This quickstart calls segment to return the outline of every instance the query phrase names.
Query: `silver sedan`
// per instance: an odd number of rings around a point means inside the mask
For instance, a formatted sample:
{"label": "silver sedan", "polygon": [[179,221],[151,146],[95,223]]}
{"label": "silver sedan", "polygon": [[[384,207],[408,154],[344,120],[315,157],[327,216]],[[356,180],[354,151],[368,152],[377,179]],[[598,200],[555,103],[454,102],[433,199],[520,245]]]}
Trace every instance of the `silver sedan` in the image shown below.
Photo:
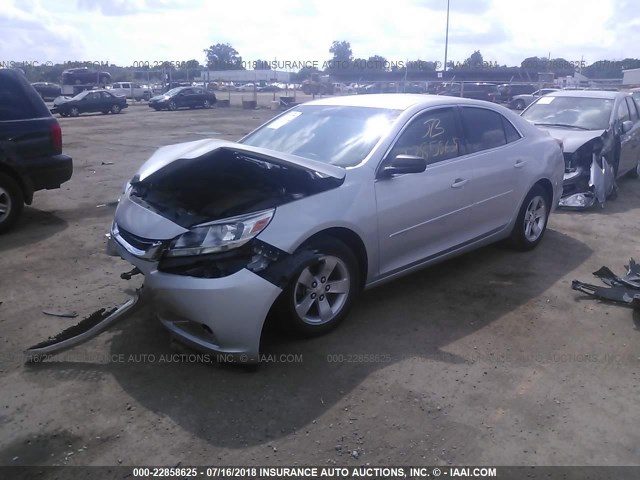
{"label": "silver sedan", "polygon": [[259,346],[265,320],[269,314],[297,335],[318,335],[335,327],[346,315],[358,292],[475,248],[506,239],[517,249],[531,250],[542,240],[549,215],[561,197],[564,163],[560,145],[553,138],[502,106],[486,102],[452,97],[401,94],[332,97],[303,104],[281,114],[236,143],[210,139],[162,147],[139,170],[125,188],[111,230],[110,251],[137,266],[145,276],[145,286],[153,295],[159,319],[175,338],[193,347],[248,362],[259,362]]}

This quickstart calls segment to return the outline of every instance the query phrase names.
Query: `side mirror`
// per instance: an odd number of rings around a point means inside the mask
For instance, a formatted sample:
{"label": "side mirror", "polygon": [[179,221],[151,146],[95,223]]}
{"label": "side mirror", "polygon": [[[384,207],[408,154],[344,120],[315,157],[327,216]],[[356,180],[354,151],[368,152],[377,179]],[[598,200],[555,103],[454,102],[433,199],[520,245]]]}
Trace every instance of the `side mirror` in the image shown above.
{"label": "side mirror", "polygon": [[622,134],[624,134],[630,131],[633,127],[633,122],[628,120],[629,121],[626,121],[622,122],[621,128]]}
{"label": "side mirror", "polygon": [[379,178],[389,178],[395,175],[415,173],[421,173],[426,170],[427,162],[423,157],[413,155],[399,154],[391,162],[391,163],[382,168],[379,174]]}

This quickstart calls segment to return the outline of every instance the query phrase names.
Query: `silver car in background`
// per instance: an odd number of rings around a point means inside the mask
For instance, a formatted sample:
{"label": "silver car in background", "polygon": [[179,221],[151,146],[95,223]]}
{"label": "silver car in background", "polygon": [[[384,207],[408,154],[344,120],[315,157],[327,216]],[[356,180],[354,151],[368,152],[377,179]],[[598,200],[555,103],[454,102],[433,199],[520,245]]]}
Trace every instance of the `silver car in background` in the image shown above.
{"label": "silver car in background", "polygon": [[532,94],[522,94],[513,96],[509,103],[509,107],[518,110],[523,110],[533,102],[540,97],[552,92],[559,91],[559,89],[553,88],[545,88],[534,91]]}
{"label": "silver car in background", "polygon": [[269,313],[290,331],[304,335],[316,335],[332,329],[345,317],[358,292],[475,248],[506,238],[521,251],[533,248],[542,240],[549,215],[561,197],[564,166],[560,143],[509,110],[493,103],[452,97],[399,94],[331,97],[300,105],[281,114],[236,143],[220,140],[202,140],[160,148],[139,170],[126,187],[116,211],[109,244],[110,251],[138,267],[145,276],[145,288],[151,291],[160,320],[175,338],[197,349],[225,354],[244,362],[258,362],[261,334]]}
{"label": "silver car in background", "polygon": [[627,173],[636,178],[640,177],[640,111],[630,92],[623,92],[586,90],[577,91],[565,90],[548,94],[540,98],[523,112],[522,117],[543,129],[563,144],[565,163],[563,190],[560,206],[576,209],[587,208],[595,204],[604,206],[606,199],[616,192],[616,179]]}

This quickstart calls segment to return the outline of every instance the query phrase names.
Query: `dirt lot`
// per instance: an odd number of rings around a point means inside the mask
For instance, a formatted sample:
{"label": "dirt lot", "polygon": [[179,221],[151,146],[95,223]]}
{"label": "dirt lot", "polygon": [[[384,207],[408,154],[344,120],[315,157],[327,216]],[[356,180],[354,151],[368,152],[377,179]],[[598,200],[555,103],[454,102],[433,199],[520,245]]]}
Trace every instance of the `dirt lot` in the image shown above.
{"label": "dirt lot", "polygon": [[520,255],[495,245],[364,293],[345,325],[327,336],[310,341],[270,340],[266,351],[272,360],[252,374],[237,368],[178,359],[166,333],[147,307],[97,338],[44,364],[24,365],[21,350],[78,321],[43,315],[42,309],[75,310],[83,317],[100,307],[118,304],[126,299],[123,289],[138,286],[141,280],[123,281],[118,276],[131,266],[103,253],[116,198],[139,165],[160,145],[214,136],[234,140],[272,116],[276,112],[221,109],[205,111],[151,112],[144,106],[133,106],[120,115],[89,115],[61,120],[66,152],[75,159],[74,178],[57,191],[39,192],[16,230],[0,238],[0,426],[0,465],[14,465],[189,465],[331,464],[639,465],[640,315],[629,309],[583,300],[569,288],[572,278],[592,281],[591,272],[606,264],[619,273],[629,256],[639,257],[640,182],[620,181],[620,196],[603,211],[555,214],[542,245],[534,252]]}

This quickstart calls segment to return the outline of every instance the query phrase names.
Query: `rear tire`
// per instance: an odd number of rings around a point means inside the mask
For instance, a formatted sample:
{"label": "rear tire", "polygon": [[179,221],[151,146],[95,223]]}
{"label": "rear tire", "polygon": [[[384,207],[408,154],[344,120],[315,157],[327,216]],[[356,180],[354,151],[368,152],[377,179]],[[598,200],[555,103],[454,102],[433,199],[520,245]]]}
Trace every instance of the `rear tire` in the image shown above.
{"label": "rear tire", "polygon": [[628,175],[629,175],[629,177],[637,179],[640,178],[640,160],[638,160],[636,167],[636,168],[631,170]]}
{"label": "rear tire", "polygon": [[542,239],[546,230],[550,209],[551,201],[547,192],[539,185],[534,185],[525,198],[519,212],[509,240],[510,247],[520,251],[527,251],[536,247]]}
{"label": "rear tire", "polygon": [[0,234],[8,231],[16,222],[22,213],[24,206],[24,198],[22,190],[16,181],[12,177],[0,172]]}
{"label": "rear tire", "polygon": [[321,256],[310,264],[301,265],[294,274],[278,300],[276,307],[282,326],[293,335],[310,337],[323,334],[335,328],[346,316],[360,288],[360,274],[356,257],[345,244],[333,238],[326,237],[315,240],[306,247],[309,250],[318,252]]}

